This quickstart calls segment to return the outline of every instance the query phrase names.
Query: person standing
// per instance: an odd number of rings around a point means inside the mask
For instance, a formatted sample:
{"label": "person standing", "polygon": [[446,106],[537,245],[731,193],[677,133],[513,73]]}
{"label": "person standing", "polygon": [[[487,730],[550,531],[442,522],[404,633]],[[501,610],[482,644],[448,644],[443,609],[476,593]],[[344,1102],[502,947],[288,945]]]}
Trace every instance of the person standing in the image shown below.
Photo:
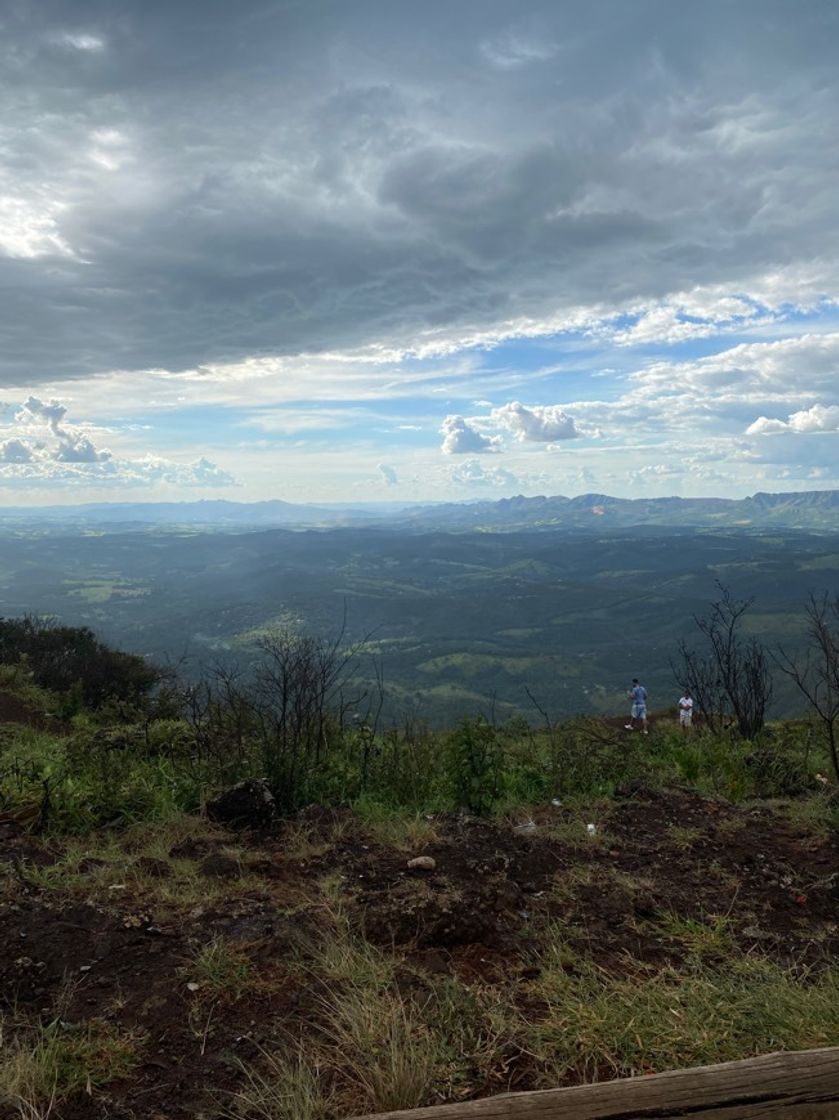
{"label": "person standing", "polygon": [[679,716],[679,721],[682,732],[686,734],[690,732],[692,725],[692,717],[694,702],[689,690],[686,689],[683,696],[678,700]]}
{"label": "person standing", "polygon": [[636,730],[636,721],[640,722],[643,734],[648,734],[647,715],[647,691],[637,678],[633,678],[632,685],[627,694],[632,701],[630,721],[625,727],[629,730]]}

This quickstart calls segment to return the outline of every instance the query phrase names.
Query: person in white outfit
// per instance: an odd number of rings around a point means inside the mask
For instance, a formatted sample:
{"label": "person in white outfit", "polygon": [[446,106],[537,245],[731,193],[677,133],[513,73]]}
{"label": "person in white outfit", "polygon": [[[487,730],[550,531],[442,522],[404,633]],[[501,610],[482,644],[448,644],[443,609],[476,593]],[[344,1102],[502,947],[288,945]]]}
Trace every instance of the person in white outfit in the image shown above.
{"label": "person in white outfit", "polygon": [[689,691],[686,689],[684,695],[678,700],[679,718],[680,725],[683,733],[688,733],[692,726],[692,716],[694,703]]}

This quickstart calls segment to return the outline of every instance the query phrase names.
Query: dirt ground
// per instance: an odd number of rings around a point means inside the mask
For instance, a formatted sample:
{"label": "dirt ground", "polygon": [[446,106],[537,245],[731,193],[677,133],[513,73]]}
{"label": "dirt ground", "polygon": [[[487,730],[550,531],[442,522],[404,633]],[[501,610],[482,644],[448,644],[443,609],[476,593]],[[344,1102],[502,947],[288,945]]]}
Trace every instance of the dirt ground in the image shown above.
{"label": "dirt ground", "polygon": [[[322,982],[301,966],[324,932],[324,884],[345,909],[356,931],[399,959],[398,980],[408,988],[430,975],[451,975],[475,986],[524,982],[537,970],[541,931],[557,921],[604,968],[620,972],[629,956],[652,966],[678,963],[687,951],[682,939],[663,932],[661,917],[673,914],[709,925],[722,918],[739,946],[782,961],[824,962],[839,951],[839,837],[795,825],[768,807],[743,808],[683,791],[662,792],[640,787],[622,790],[615,800],[590,810],[591,822],[560,805],[539,809],[528,819],[497,822],[451,816],[429,820],[417,843],[384,844],[380,833],[347,814],[314,808],[268,837],[226,834],[196,820],[167,854],[207,884],[206,898],[160,901],[152,885],[172,875],[169,861],[124,849],[124,860],[138,872],[119,883],[102,880],[102,860],[93,855],[72,883],[45,885],[44,874],[62,858],[63,846],[7,826],[0,840],[0,868],[6,871],[0,911],[0,989],[4,1010],[50,1019],[61,993],[61,1021],[105,1023],[138,1041],[139,1061],[132,1073],[92,1094],[78,1093],[53,1114],[63,1120],[175,1120],[215,1115],[211,1099],[240,1084],[240,1065],[280,1037],[299,1035],[316,1015]],[[209,1001],[187,981],[196,949],[219,940],[239,950],[260,982]],[[434,870],[408,869],[409,857],[432,856]],[[526,1073],[513,1087],[528,1088]]]}

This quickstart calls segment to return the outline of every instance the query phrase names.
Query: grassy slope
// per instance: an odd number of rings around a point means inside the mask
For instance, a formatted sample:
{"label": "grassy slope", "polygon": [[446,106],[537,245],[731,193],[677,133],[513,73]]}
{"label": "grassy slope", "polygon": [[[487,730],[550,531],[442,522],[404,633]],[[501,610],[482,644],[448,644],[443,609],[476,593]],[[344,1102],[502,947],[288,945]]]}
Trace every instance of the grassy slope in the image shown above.
{"label": "grassy slope", "polygon": [[[120,1118],[325,1118],[734,1058],[773,1049],[839,1044],[839,975],[836,970],[837,803],[833,787],[814,778],[825,762],[802,728],[777,728],[759,767],[749,761],[755,747],[682,738],[663,722],[648,741],[602,724],[582,724],[549,737],[516,729],[490,735],[502,771],[493,818],[480,821],[451,811],[446,738],[374,744],[376,760],[354,809],[310,809],[269,837],[236,836],[182,810],[196,794],[186,782],[172,744],[184,730],[171,721],[144,729],[98,726],[85,714],[71,725],[45,724],[56,701],[9,672],[4,680],[22,723],[5,725],[0,743],[0,988],[4,992],[0,1095],[11,1117]],[[39,798],[45,775],[52,789],[47,833],[31,834],[39,818],[19,814]],[[331,762],[349,789],[359,745],[351,733]],[[420,791],[425,806],[397,808],[397,789]],[[407,860],[422,853],[437,861],[432,872],[410,871]],[[411,764],[432,775],[424,786],[407,781]],[[794,798],[774,796],[792,782],[805,791]],[[391,770],[399,759],[406,769],[401,786]]]}

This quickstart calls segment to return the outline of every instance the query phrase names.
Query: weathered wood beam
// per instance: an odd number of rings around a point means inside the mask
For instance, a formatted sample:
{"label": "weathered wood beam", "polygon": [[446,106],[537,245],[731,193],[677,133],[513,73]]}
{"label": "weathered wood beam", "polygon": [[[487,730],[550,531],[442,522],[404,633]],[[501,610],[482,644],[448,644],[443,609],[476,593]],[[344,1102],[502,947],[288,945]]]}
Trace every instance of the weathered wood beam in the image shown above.
{"label": "weathered wood beam", "polygon": [[662,1120],[690,1117],[710,1120],[839,1120],[839,1047],[797,1052],[781,1052],[739,1061],[575,1087],[498,1095],[477,1100],[381,1114],[362,1120],[642,1120],[647,1117]]}

